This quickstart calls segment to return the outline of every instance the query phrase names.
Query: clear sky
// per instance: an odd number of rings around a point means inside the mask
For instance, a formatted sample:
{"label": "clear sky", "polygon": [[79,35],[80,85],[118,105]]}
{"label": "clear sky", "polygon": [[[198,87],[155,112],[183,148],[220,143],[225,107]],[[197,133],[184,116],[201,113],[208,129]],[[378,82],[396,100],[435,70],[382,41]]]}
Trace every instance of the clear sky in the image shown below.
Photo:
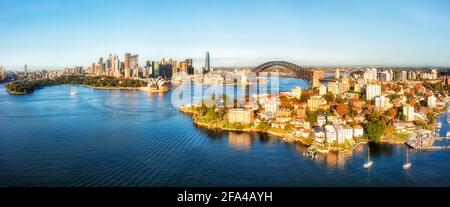
{"label": "clear sky", "polygon": [[164,57],[179,59],[186,58],[203,58],[206,51],[210,51],[212,66],[225,65],[256,65],[268,60],[286,60],[302,65],[371,65],[416,66],[423,65],[450,66],[450,1],[425,0],[421,1],[409,0],[337,0],[333,1],[267,0],[126,0],[1,0],[0,5],[0,64],[10,69],[21,69],[26,62],[32,70],[44,67],[86,66],[111,52],[116,53],[122,58],[127,51],[139,54],[141,63],[148,59],[157,59]]}

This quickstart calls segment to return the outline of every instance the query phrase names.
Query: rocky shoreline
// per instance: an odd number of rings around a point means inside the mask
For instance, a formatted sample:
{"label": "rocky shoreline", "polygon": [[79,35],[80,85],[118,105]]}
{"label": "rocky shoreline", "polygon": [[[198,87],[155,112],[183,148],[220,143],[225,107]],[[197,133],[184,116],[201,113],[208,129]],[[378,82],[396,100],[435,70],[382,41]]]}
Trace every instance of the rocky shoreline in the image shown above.
{"label": "rocky shoreline", "polygon": [[[259,130],[253,127],[249,128],[238,129],[228,128],[223,127],[211,126],[210,124],[198,122],[197,120],[193,119],[193,123],[197,126],[213,130],[219,130],[237,132],[247,132],[266,133],[264,134],[272,135],[280,139],[285,142],[290,143],[299,143],[309,147],[314,145],[313,144],[309,143],[305,140],[301,138],[295,136],[291,134],[272,131],[271,130],[265,131]],[[360,142],[350,149],[336,149],[332,147],[330,147],[326,150],[318,150],[319,153],[321,153],[325,154],[331,152],[341,152],[352,151],[362,143],[364,143],[365,142]],[[191,111],[184,109],[186,108],[179,108],[179,112],[185,113],[191,115],[191,116],[195,114],[196,113]]]}

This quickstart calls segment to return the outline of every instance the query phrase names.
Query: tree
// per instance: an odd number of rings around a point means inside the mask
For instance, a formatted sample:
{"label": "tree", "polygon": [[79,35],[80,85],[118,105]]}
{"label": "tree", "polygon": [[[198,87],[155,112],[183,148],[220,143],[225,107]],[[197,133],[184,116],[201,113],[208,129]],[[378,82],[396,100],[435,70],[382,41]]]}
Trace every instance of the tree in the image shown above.
{"label": "tree", "polygon": [[339,103],[336,108],[336,111],[341,115],[347,115],[349,113],[349,109],[348,108],[345,104],[341,103]]}
{"label": "tree", "polygon": [[328,102],[333,102],[335,99],[334,95],[331,93],[329,92],[324,95],[323,96],[324,99]]}
{"label": "tree", "polygon": [[402,113],[404,112],[398,112],[397,114],[397,118],[401,120],[402,121],[406,121],[406,116]]}
{"label": "tree", "polygon": [[268,123],[262,122],[260,122],[257,127],[257,129],[263,132],[267,132],[271,127]]}
{"label": "tree", "polygon": [[388,117],[392,117],[392,118],[397,116],[397,109],[395,108],[391,108],[390,110],[389,108],[387,115]]}
{"label": "tree", "polygon": [[302,93],[300,99],[301,102],[305,102],[310,98],[311,94],[310,94],[305,91],[305,92]]}
{"label": "tree", "polygon": [[383,134],[386,139],[391,140],[394,136],[395,129],[394,128],[392,125],[388,125],[383,131]]}
{"label": "tree", "polygon": [[387,124],[388,120],[386,116],[384,114],[380,113],[375,110],[372,110],[370,114],[369,114],[367,118],[369,123],[367,124],[366,129],[367,127],[367,132],[368,140],[373,142],[377,142],[381,140],[380,139],[383,133],[384,129],[386,129],[388,125]]}
{"label": "tree", "polygon": [[311,123],[312,124],[316,124],[317,122],[317,113],[313,111],[307,110],[306,111],[307,121]]}
{"label": "tree", "polygon": [[345,101],[341,96],[337,96],[335,101],[338,103],[344,103]]}
{"label": "tree", "polygon": [[435,118],[434,114],[432,112],[428,112],[427,115],[428,122],[430,125],[434,125],[436,121]]}
{"label": "tree", "polygon": [[416,104],[416,100],[413,98],[409,98],[411,99],[408,99],[407,103],[411,105],[411,106],[415,106]]}
{"label": "tree", "polygon": [[377,122],[369,122],[367,125],[367,132],[368,140],[372,142],[376,142],[380,141],[381,136],[383,131],[382,126]]}

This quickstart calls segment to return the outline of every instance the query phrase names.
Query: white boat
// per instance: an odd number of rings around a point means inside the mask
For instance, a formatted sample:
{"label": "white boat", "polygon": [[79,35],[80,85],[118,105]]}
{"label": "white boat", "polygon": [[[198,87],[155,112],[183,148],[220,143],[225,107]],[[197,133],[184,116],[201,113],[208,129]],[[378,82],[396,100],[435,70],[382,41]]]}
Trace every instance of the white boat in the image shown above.
{"label": "white boat", "polygon": [[372,167],[373,165],[373,161],[367,161],[369,162],[364,163],[363,167],[367,169]]}
{"label": "white boat", "polygon": [[403,169],[406,170],[410,169],[412,165],[411,161],[410,163],[409,160],[409,148],[407,148],[407,152],[406,156],[407,154],[407,159],[405,164],[403,165]]}
{"label": "white boat", "polygon": [[368,145],[368,161],[365,163],[364,163],[363,167],[367,169],[371,168],[373,165],[373,161],[371,161],[370,156],[370,148]]}
{"label": "white boat", "polygon": [[75,87],[72,87],[70,94],[70,95],[75,96],[73,95],[77,95],[77,91]]}

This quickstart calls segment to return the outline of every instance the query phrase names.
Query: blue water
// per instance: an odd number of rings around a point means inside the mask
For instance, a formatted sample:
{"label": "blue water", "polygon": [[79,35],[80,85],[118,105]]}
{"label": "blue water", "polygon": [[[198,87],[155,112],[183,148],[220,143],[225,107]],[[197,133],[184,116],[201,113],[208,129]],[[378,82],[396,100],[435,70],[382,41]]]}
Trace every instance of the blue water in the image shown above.
{"label": "blue water", "polygon": [[[410,159],[414,166],[408,171],[403,171],[402,166],[405,160],[406,146],[380,144],[370,146],[374,165],[369,171],[361,167],[367,158],[367,146],[361,146],[351,153],[332,154],[321,156],[316,160],[307,159],[302,155],[307,149],[299,144],[284,143],[275,137],[259,134],[216,132],[195,127],[190,117],[177,111],[170,103],[171,92],[153,94],[140,91],[95,90],[84,87],[77,87],[78,95],[70,96],[70,86],[56,86],[38,90],[31,94],[22,96],[9,95],[3,89],[5,85],[0,85],[0,186],[450,186],[450,151],[410,152]],[[306,86],[304,82],[292,79],[282,79],[282,92],[296,85]]]}

